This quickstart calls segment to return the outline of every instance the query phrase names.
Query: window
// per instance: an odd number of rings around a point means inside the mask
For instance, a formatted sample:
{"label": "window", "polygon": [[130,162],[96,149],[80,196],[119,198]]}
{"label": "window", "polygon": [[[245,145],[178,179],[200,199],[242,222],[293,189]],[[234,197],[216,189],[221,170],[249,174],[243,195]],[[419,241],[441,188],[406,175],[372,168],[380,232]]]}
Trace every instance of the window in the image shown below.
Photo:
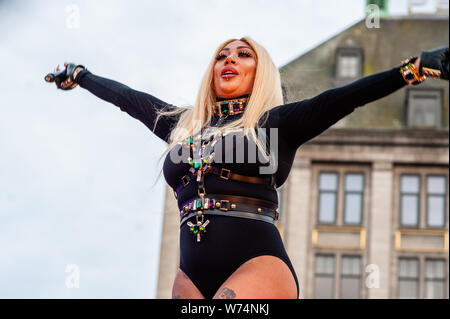
{"label": "window", "polygon": [[426,192],[427,212],[427,227],[441,227],[441,228],[445,226],[445,205],[446,185],[447,185],[445,176],[431,176],[427,176]]}
{"label": "window", "polygon": [[399,227],[411,227],[421,229],[429,228],[433,229],[444,229],[447,224],[448,207],[447,203],[448,199],[448,190],[447,186],[448,180],[448,176],[440,169],[438,170],[430,168],[426,170],[414,169],[417,173],[408,169],[402,169],[399,173]]}
{"label": "window", "polygon": [[319,174],[319,210],[318,219],[319,223],[335,223],[336,221],[337,198],[338,182],[338,174],[331,172],[324,172]]}
{"label": "window", "polygon": [[314,298],[319,299],[330,299],[334,297],[334,286],[335,264],[335,257],[332,255],[316,255],[315,273]]}
{"label": "window", "polygon": [[398,298],[403,299],[413,299],[419,297],[419,263],[418,259],[406,258],[400,258],[398,268]]}
{"label": "window", "polygon": [[338,76],[341,78],[350,78],[357,77],[358,73],[359,63],[359,58],[358,56],[350,55],[343,55],[339,57],[338,62],[338,69],[339,71]]}
{"label": "window", "polygon": [[[344,255],[329,253],[320,253],[315,256],[314,290],[313,298],[320,299],[331,299],[335,298],[348,299],[357,299],[361,298],[362,288],[361,290],[362,280],[362,257],[359,255]],[[340,264],[340,268],[336,266]]]}
{"label": "window", "polygon": [[429,259],[425,261],[425,298],[430,299],[444,299],[446,294],[446,275],[445,260],[437,260]]}
{"label": "window", "polygon": [[363,205],[364,174],[359,173],[346,173],[345,176],[345,182],[344,189],[345,193],[344,202],[344,224],[361,224]]}
{"label": "window", "polygon": [[360,48],[350,47],[337,48],[336,63],[336,79],[353,79],[362,76],[362,51]]}
{"label": "window", "polygon": [[[449,9],[449,1],[447,0],[437,0],[436,3],[436,8],[439,10],[437,11],[441,10],[445,11],[446,10],[448,11]],[[448,12],[446,13],[448,14]]]}
{"label": "window", "polygon": [[407,102],[407,126],[412,127],[440,127],[441,119],[442,97],[442,90],[416,89],[408,89]]}
{"label": "window", "polygon": [[360,256],[342,256],[341,278],[340,287],[341,289],[340,298],[347,299],[356,299],[360,298],[361,274],[361,260]]}
{"label": "window", "polygon": [[447,299],[447,268],[447,262],[443,257],[442,259],[438,258],[423,256],[419,256],[417,257],[400,257],[398,260],[398,281],[397,292],[398,298],[405,299],[419,298],[434,299]]}
{"label": "window", "polygon": [[402,175],[400,178],[400,226],[414,226],[418,227],[419,219],[419,212],[420,176],[416,175]]}
{"label": "window", "polygon": [[367,176],[370,171],[370,166],[359,166],[352,165],[351,169],[347,166],[334,166],[331,168],[327,165],[318,164],[314,169],[317,182],[317,201],[314,206],[314,209],[317,213],[317,225],[350,226],[362,227],[364,219],[364,212],[367,208],[364,198]]}

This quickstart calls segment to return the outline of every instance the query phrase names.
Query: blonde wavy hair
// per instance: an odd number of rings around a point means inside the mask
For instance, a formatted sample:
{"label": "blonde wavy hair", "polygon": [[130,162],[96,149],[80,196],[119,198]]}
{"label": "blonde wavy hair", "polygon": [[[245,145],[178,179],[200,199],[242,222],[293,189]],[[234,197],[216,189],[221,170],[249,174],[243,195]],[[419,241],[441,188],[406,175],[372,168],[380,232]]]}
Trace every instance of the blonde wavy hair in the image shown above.
{"label": "blonde wavy hair", "polygon": [[170,111],[158,110],[155,126],[160,116],[180,116],[177,124],[173,129],[169,138],[169,144],[167,148],[159,158],[158,163],[177,144],[195,133],[201,132],[202,138],[206,139],[218,131],[211,128],[210,124],[214,114],[212,106],[216,100],[213,77],[216,58],[221,50],[229,43],[239,40],[247,43],[253,50],[256,54],[256,72],[252,91],[244,113],[235,120],[221,126],[221,131],[229,133],[234,132],[243,131],[246,137],[254,141],[258,148],[263,148],[256,135],[256,129],[265,123],[267,116],[259,126],[259,123],[264,113],[275,107],[283,104],[283,96],[279,70],[275,65],[266,49],[261,45],[248,36],[238,39],[232,38],[221,43],[214,53],[202,80],[200,88],[194,105],[178,107],[174,110]]}

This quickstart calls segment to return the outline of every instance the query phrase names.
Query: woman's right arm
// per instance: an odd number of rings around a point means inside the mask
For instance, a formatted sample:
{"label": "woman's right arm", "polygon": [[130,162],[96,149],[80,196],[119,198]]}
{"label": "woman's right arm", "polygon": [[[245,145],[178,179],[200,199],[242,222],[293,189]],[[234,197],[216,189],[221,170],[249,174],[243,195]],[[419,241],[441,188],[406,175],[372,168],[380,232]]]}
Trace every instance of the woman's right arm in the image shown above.
{"label": "woman's right arm", "polygon": [[78,70],[74,72],[75,82],[98,97],[117,106],[123,111],[145,124],[153,133],[166,142],[168,142],[169,136],[171,131],[176,124],[179,116],[161,116],[158,120],[155,128],[155,122],[157,115],[156,111],[161,109],[168,110],[175,110],[177,107],[167,103],[147,93],[135,90],[123,84],[116,81],[95,75],[88,70],[84,69],[76,73]]}

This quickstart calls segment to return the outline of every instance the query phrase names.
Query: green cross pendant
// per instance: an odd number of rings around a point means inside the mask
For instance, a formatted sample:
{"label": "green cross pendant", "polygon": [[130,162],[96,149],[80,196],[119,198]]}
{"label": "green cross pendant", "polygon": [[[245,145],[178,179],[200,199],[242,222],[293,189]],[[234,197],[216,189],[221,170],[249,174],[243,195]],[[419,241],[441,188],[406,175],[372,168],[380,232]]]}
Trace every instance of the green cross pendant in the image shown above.
{"label": "green cross pendant", "polygon": [[203,222],[203,218],[202,217],[202,221],[197,220],[197,224],[196,225],[189,221],[188,220],[187,225],[192,233],[197,236],[197,242],[200,242],[201,238],[201,236],[205,231],[206,233],[205,227],[209,224],[209,220],[205,220],[207,221]]}

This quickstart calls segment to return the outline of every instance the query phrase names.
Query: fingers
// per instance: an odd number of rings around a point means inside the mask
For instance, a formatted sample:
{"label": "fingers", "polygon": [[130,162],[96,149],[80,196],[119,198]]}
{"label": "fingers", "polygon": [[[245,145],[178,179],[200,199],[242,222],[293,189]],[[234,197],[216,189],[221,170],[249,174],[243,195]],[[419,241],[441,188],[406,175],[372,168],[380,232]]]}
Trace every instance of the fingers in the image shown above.
{"label": "fingers", "polygon": [[63,88],[63,89],[68,87],[73,84],[72,83],[72,82],[70,78],[68,78],[68,79],[62,82],[61,83],[61,88]]}
{"label": "fingers", "polygon": [[[71,88],[74,84],[70,77],[67,77],[64,81],[60,81],[60,80],[55,81],[57,85],[57,88],[62,89],[67,89]],[[61,70],[60,65],[58,64],[55,70],[55,72],[60,72]],[[68,65],[68,62],[64,62],[64,67],[65,69]]]}

